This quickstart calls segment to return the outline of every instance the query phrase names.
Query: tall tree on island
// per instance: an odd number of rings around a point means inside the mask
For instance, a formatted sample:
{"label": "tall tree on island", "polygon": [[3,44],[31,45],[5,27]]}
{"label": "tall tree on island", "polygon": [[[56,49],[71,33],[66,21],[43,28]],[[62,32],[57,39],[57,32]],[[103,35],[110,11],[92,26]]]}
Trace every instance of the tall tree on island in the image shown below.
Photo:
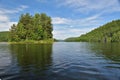
{"label": "tall tree on island", "polygon": [[51,17],[48,16],[44,13],[39,14],[37,13],[33,16],[32,16],[28,13],[24,14],[21,15],[17,25],[13,24],[11,27],[10,32],[11,41],[18,41],[33,40],[42,40],[49,39],[53,37],[52,33],[53,29]]}

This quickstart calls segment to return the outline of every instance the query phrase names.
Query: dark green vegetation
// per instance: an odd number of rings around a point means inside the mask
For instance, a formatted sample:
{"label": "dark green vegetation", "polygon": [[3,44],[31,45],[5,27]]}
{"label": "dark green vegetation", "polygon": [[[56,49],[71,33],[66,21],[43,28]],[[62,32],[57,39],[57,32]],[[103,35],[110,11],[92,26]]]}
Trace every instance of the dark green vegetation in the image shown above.
{"label": "dark green vegetation", "polygon": [[7,31],[2,31],[4,32],[0,32],[0,42],[8,42],[9,38],[9,32]]}
{"label": "dark green vegetation", "polygon": [[111,22],[110,22],[100,27],[95,29],[90,32],[80,36],[80,37],[73,38],[69,38],[64,41],[78,41],[93,42],[120,42],[120,20],[116,20]]}
{"label": "dark green vegetation", "polygon": [[51,22],[52,20],[50,19],[52,18],[43,13],[41,14],[36,13],[34,16],[32,16],[28,13],[24,14],[21,15],[17,25],[13,24],[11,27],[10,32],[10,41],[13,42],[28,41],[30,40],[31,42],[31,40],[36,41],[45,40],[52,39],[53,35],[52,36],[53,27]]}

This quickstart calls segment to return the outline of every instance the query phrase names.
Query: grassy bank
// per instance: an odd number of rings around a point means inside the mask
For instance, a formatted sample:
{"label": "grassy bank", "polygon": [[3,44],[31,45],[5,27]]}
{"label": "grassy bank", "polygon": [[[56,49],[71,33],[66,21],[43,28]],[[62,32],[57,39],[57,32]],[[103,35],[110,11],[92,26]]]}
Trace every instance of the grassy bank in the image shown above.
{"label": "grassy bank", "polygon": [[7,42],[10,44],[52,44],[54,41],[54,39],[48,39],[46,40],[41,40],[37,41],[33,40],[28,40],[16,42]]}

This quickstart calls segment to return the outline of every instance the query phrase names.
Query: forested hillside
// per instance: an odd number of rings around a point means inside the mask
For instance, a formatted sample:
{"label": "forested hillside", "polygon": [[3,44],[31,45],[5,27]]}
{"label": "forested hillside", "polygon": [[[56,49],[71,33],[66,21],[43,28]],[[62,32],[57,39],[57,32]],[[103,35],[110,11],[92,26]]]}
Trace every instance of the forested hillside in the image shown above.
{"label": "forested hillside", "polygon": [[41,40],[52,39],[53,35],[52,36],[53,27],[51,21],[52,23],[51,17],[47,16],[45,13],[39,14],[38,13],[33,16],[32,16],[28,13],[24,14],[21,15],[17,25],[13,24],[11,27],[10,32],[10,41],[16,41],[14,42],[29,40],[33,40],[37,41]]}
{"label": "forested hillside", "polygon": [[80,36],[81,37],[71,38],[66,39],[66,41],[78,41],[93,42],[120,42],[120,20],[115,20],[113,21],[108,23],[98,28],[93,30],[90,32]]}
{"label": "forested hillside", "polygon": [[2,31],[4,32],[0,32],[0,42],[8,42],[9,38],[9,32],[7,31]]}

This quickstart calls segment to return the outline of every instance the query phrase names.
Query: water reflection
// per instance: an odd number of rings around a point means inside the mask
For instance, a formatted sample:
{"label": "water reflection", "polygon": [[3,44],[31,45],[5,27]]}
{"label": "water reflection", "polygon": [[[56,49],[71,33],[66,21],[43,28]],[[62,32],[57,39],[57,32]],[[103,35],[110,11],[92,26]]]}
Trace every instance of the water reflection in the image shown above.
{"label": "water reflection", "polygon": [[116,43],[105,43],[107,44],[99,43],[81,43],[77,42],[67,43],[65,42],[59,43],[58,42],[53,44],[46,44],[48,45],[43,44],[37,45],[39,44],[18,44],[20,45],[14,44],[10,45],[8,44],[0,44],[0,69],[0,79],[5,80],[120,80],[120,74],[119,76],[120,70],[120,44]]}
{"label": "water reflection", "polygon": [[44,71],[48,69],[47,68],[52,64],[52,57],[51,59],[52,51],[52,44],[46,44],[48,45],[42,44],[38,45],[32,44],[18,44],[20,45],[13,44],[15,45],[10,45],[11,54],[15,57],[11,59],[13,59],[16,58],[16,62],[20,68],[21,69],[19,73],[24,75],[22,75],[23,78],[23,76],[28,78],[27,75],[29,76],[33,76],[37,78],[36,76],[43,75],[42,71],[43,73],[43,71],[46,72]]}
{"label": "water reflection", "polygon": [[96,53],[101,55],[101,54],[107,59],[111,59],[109,60],[120,62],[120,43],[92,43],[90,47],[88,48],[92,48],[90,49]]}

